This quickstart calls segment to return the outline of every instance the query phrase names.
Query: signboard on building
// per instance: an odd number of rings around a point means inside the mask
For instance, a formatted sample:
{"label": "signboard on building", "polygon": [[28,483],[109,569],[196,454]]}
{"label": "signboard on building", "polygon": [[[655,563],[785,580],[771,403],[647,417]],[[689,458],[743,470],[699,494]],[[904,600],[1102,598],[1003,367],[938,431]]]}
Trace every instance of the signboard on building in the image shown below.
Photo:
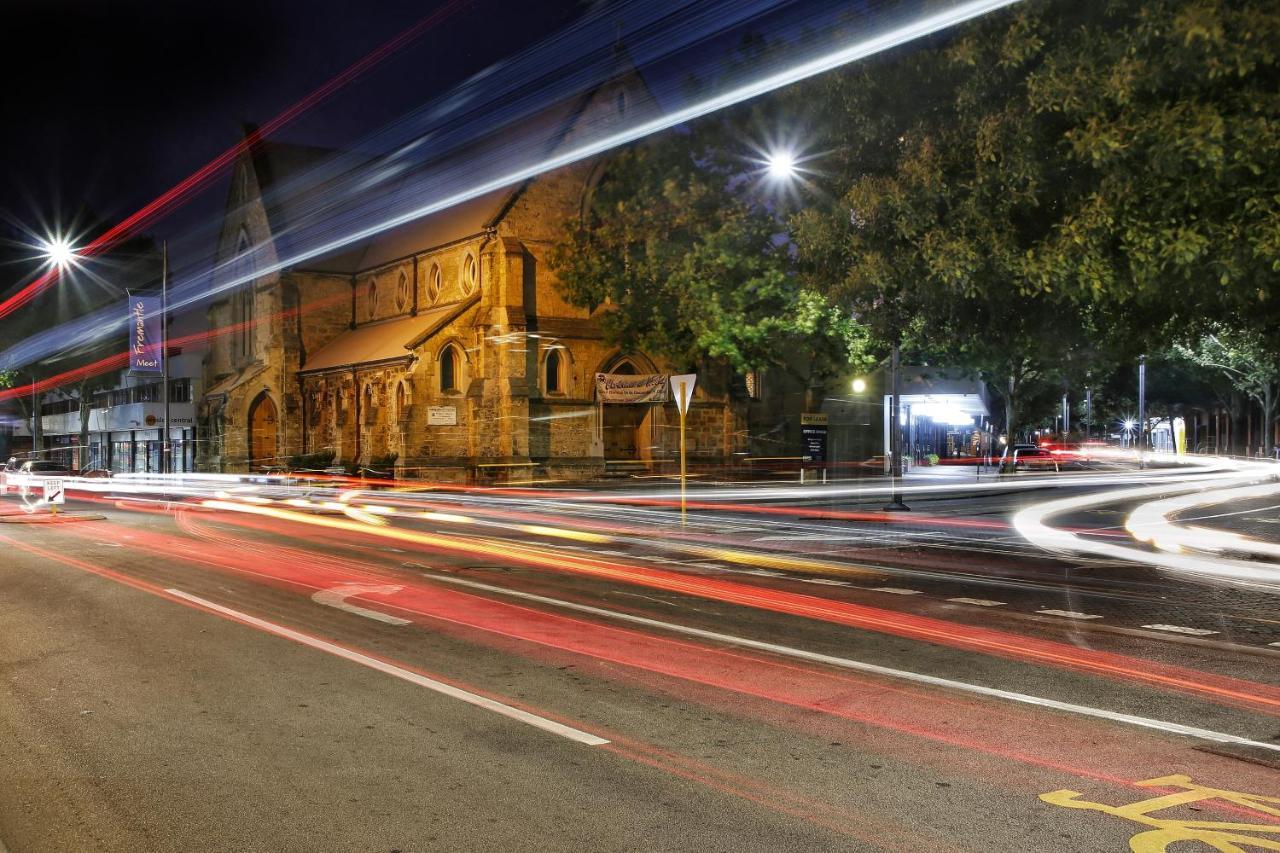
{"label": "signboard on building", "polygon": [[824,413],[801,413],[801,426],[822,426],[824,427],[828,425],[828,414]]}
{"label": "signboard on building", "polygon": [[129,294],[128,298],[129,312],[129,368],[132,373],[159,374],[163,372],[163,363],[161,317],[161,307],[159,298]]}
{"label": "signboard on building", "polygon": [[447,425],[452,426],[457,424],[457,409],[453,406],[429,406],[427,410],[428,420],[427,418],[428,425]]}
{"label": "signboard on building", "polygon": [[602,403],[621,404],[662,403],[668,400],[668,374],[616,374],[596,373],[596,386],[597,400]]}

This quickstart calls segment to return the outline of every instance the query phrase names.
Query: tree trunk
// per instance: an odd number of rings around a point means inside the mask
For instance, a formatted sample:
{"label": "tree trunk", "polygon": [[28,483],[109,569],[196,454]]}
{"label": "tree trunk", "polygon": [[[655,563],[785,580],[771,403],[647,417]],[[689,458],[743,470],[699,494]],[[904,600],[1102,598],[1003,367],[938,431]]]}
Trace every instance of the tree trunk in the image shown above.
{"label": "tree trunk", "polygon": [[1004,396],[1005,406],[1005,432],[1008,444],[1016,444],[1017,414],[1016,398],[1018,383],[1012,374],[1008,380],[1006,392]]}
{"label": "tree trunk", "polygon": [[1264,454],[1269,458],[1274,455],[1274,430],[1276,399],[1275,387],[1269,383],[1265,386],[1263,402],[1263,430]]}
{"label": "tree trunk", "polygon": [[86,382],[81,382],[79,392],[79,444],[74,465],[76,469],[82,471],[90,465],[89,452],[89,442],[90,400],[88,396],[88,388]]}

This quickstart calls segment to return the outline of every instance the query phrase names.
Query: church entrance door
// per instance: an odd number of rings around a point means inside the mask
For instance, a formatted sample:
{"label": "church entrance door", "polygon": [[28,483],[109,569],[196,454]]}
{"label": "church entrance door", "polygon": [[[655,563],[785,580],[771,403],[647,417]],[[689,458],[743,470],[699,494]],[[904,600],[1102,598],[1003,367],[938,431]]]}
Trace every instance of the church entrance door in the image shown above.
{"label": "church entrance door", "polygon": [[265,390],[254,401],[249,410],[249,465],[250,469],[276,464],[277,460],[277,407]]}
{"label": "church entrance door", "polygon": [[604,409],[604,453],[606,460],[634,460],[639,458],[638,432],[649,405],[639,405],[605,404]]}

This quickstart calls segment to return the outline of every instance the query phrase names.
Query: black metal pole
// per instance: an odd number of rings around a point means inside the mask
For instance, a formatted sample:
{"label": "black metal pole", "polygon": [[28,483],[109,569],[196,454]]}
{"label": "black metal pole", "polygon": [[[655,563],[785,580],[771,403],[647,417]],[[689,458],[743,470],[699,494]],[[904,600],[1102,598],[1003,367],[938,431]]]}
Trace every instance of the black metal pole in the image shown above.
{"label": "black metal pole", "polygon": [[169,474],[172,470],[170,439],[170,419],[169,364],[167,318],[167,283],[168,271],[167,240],[162,245],[162,273],[161,288],[162,306],[161,329],[162,387],[164,405],[161,468],[161,474]]}
{"label": "black metal pole", "polygon": [[1138,391],[1138,449],[1140,466],[1145,466],[1145,454],[1147,447],[1146,398],[1146,389],[1145,364],[1146,356],[1142,354],[1139,358]]}
{"label": "black metal pole", "polygon": [[900,415],[900,346],[896,341],[892,348],[891,365],[891,380],[892,396],[890,410],[890,446],[889,451],[892,467],[891,473],[892,497],[890,504],[885,507],[885,511],[906,511],[910,508],[902,502],[901,489],[902,465]]}

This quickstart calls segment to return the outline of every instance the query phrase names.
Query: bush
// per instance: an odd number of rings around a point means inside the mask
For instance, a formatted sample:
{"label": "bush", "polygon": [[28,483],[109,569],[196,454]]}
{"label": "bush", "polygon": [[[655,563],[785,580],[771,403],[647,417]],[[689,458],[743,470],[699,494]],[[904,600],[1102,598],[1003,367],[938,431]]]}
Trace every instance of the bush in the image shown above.
{"label": "bush", "polygon": [[336,455],[335,451],[327,450],[312,454],[292,456],[289,461],[290,468],[297,470],[322,470],[331,466]]}
{"label": "bush", "polygon": [[939,464],[940,457],[936,454],[931,453],[926,456],[926,464],[931,466],[935,466]]}

